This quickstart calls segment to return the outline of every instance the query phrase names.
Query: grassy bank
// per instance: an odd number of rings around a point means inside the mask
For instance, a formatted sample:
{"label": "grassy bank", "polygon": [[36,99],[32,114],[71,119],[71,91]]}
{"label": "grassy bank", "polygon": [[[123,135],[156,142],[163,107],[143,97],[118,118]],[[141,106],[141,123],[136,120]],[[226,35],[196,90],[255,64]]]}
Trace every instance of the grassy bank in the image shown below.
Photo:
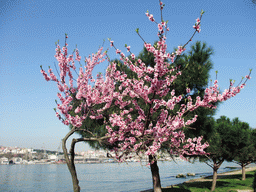
{"label": "grassy bank", "polygon": [[[220,177],[218,176],[216,187],[216,192],[235,192],[238,190],[253,190],[252,186],[254,171],[248,171],[250,172],[246,172],[246,180],[243,181],[241,180],[242,176],[241,174],[223,175]],[[211,178],[205,178],[205,179],[189,182],[174,186],[170,186],[167,188],[163,189],[163,192],[210,192],[211,187],[212,183]]]}
{"label": "grassy bank", "polygon": [[[254,177],[254,174],[256,170],[256,166],[252,166],[254,167],[247,168],[246,171],[246,180],[242,181],[242,177],[241,170],[239,170],[218,174],[218,180],[217,178],[216,188],[215,192],[237,192],[238,190],[242,190],[253,191],[252,185]],[[203,178],[195,179],[194,179],[187,181],[181,184],[169,186],[165,188],[162,189],[163,192],[210,192],[212,183],[212,176],[211,176]],[[143,192],[151,192],[154,190],[150,189],[152,190],[147,190]]]}

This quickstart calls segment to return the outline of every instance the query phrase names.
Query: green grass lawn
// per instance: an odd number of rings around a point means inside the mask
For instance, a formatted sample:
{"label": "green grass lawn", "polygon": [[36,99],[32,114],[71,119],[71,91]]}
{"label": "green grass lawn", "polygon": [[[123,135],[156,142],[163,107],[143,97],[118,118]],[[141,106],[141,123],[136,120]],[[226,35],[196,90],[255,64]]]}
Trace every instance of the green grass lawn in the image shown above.
{"label": "green grass lawn", "polygon": [[[246,180],[244,181],[241,180],[242,176],[240,175],[242,174],[230,175],[217,179],[216,190],[214,191],[219,192],[234,192],[239,189],[242,190],[253,190],[252,186],[254,171],[250,171],[252,172],[246,172]],[[163,189],[163,192],[210,192],[211,187],[212,183],[211,181],[206,181],[204,182],[200,182],[184,183],[180,185],[176,186],[173,186],[173,188]]]}

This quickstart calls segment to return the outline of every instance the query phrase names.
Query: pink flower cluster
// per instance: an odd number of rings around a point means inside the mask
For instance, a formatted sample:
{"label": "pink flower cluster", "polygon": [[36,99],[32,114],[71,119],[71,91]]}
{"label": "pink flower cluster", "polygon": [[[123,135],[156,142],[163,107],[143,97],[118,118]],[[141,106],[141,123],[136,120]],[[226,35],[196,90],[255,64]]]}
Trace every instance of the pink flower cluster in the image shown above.
{"label": "pink flower cluster", "polygon": [[155,20],[153,17],[153,15],[148,13],[147,11],[146,15],[149,19],[150,21],[154,22]]}
{"label": "pink flower cluster", "polygon": [[[57,46],[55,56],[58,62],[60,73],[60,79],[59,81],[50,68],[48,71],[51,77],[48,76],[46,72],[42,69],[41,72],[46,80],[49,81],[49,80],[56,81],[60,92],[57,95],[61,102],[61,104],[57,104],[57,108],[60,112],[56,112],[56,116],[66,125],[71,124],[76,127],[79,128],[88,115],[93,119],[98,119],[103,117],[101,113],[105,110],[109,108],[112,102],[114,90],[115,85],[112,77],[112,71],[108,69],[105,78],[103,78],[103,75],[97,75],[96,82],[92,77],[92,71],[94,67],[98,64],[102,63],[105,59],[106,53],[102,53],[103,48],[100,48],[97,53],[92,55],[85,59],[86,64],[84,72],[81,66],[79,70],[79,75],[76,81],[77,83],[76,89],[73,85],[73,77],[71,69],[75,70],[73,56],[71,55],[67,58],[68,50],[66,46],[62,48],[63,54],[58,44]],[[69,113],[74,107],[70,104],[73,99],[79,100],[80,104],[75,110],[75,116],[71,116]],[[104,107],[96,111],[91,108],[96,104],[105,104]],[[80,62],[81,58],[79,55],[78,49],[76,49],[76,60]],[[69,78],[69,86],[65,82],[67,74]],[[94,86],[90,86],[92,82],[94,82]]]}
{"label": "pink flower cluster", "polygon": [[176,55],[181,55],[182,52],[186,50],[186,49],[181,46],[178,46],[178,50],[176,51]]}
{"label": "pink flower cluster", "polygon": [[200,26],[201,28],[200,22],[201,22],[199,18],[197,18],[196,21],[195,25],[193,26],[194,30],[195,28],[198,33],[202,30],[201,29]]}

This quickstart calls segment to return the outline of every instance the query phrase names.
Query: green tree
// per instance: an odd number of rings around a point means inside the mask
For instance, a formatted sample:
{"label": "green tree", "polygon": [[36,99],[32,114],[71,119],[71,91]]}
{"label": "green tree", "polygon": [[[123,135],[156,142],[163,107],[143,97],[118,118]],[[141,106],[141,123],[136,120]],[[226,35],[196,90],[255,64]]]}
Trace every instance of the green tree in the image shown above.
{"label": "green tree", "polygon": [[206,150],[207,154],[208,152],[207,158],[201,157],[200,160],[204,162],[208,165],[213,169],[213,179],[212,184],[211,191],[214,191],[216,187],[217,176],[217,172],[220,167],[224,161],[233,161],[239,154],[242,150],[246,148],[247,144],[248,134],[249,127],[247,123],[241,122],[236,117],[231,121],[226,116],[222,116],[213,123],[213,133],[210,135],[208,134],[209,141],[208,139],[209,146]]}
{"label": "green tree", "polygon": [[255,151],[254,142],[252,134],[252,130],[249,128],[249,124],[244,122],[239,122],[234,126],[239,126],[236,128],[240,130],[240,138],[237,142],[237,146],[235,154],[236,154],[234,161],[241,166],[242,170],[242,180],[246,180],[245,167],[246,166],[250,164],[255,161]]}

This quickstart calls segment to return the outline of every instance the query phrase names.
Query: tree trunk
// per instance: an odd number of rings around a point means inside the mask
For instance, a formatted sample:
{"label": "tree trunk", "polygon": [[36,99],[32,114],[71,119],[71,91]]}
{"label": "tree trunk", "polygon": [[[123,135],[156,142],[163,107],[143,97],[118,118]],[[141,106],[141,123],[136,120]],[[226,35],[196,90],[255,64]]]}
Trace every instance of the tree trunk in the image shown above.
{"label": "tree trunk", "polygon": [[66,146],[66,139],[65,137],[62,141],[62,146],[64,154],[65,159],[69,170],[71,174],[73,186],[73,191],[76,192],[80,192],[80,188],[79,183],[77,176],[76,169],[75,170],[74,158],[73,160],[72,156],[70,160],[69,158]]}
{"label": "tree trunk", "polygon": [[[161,187],[161,183],[159,173],[159,169],[157,165],[157,162],[152,155],[149,155],[149,161],[152,175],[153,185],[154,192],[162,192]],[[153,164],[152,162],[153,160]]]}
{"label": "tree trunk", "polygon": [[241,164],[242,168],[242,180],[245,180],[246,179],[245,168],[245,164],[243,163]]}
{"label": "tree trunk", "polygon": [[220,160],[217,164],[217,160],[213,160],[213,164],[214,162],[213,167],[213,177],[211,191],[214,191],[216,187],[217,179],[217,171],[223,162],[225,160]]}
{"label": "tree trunk", "polygon": [[72,162],[68,164],[68,167],[72,177],[73,189],[74,192],[80,192],[79,179],[78,181],[76,170],[74,163],[75,162]]}
{"label": "tree trunk", "polygon": [[216,187],[217,177],[217,173],[218,167],[217,170],[214,166],[213,173],[213,177],[211,191],[214,191]]}

